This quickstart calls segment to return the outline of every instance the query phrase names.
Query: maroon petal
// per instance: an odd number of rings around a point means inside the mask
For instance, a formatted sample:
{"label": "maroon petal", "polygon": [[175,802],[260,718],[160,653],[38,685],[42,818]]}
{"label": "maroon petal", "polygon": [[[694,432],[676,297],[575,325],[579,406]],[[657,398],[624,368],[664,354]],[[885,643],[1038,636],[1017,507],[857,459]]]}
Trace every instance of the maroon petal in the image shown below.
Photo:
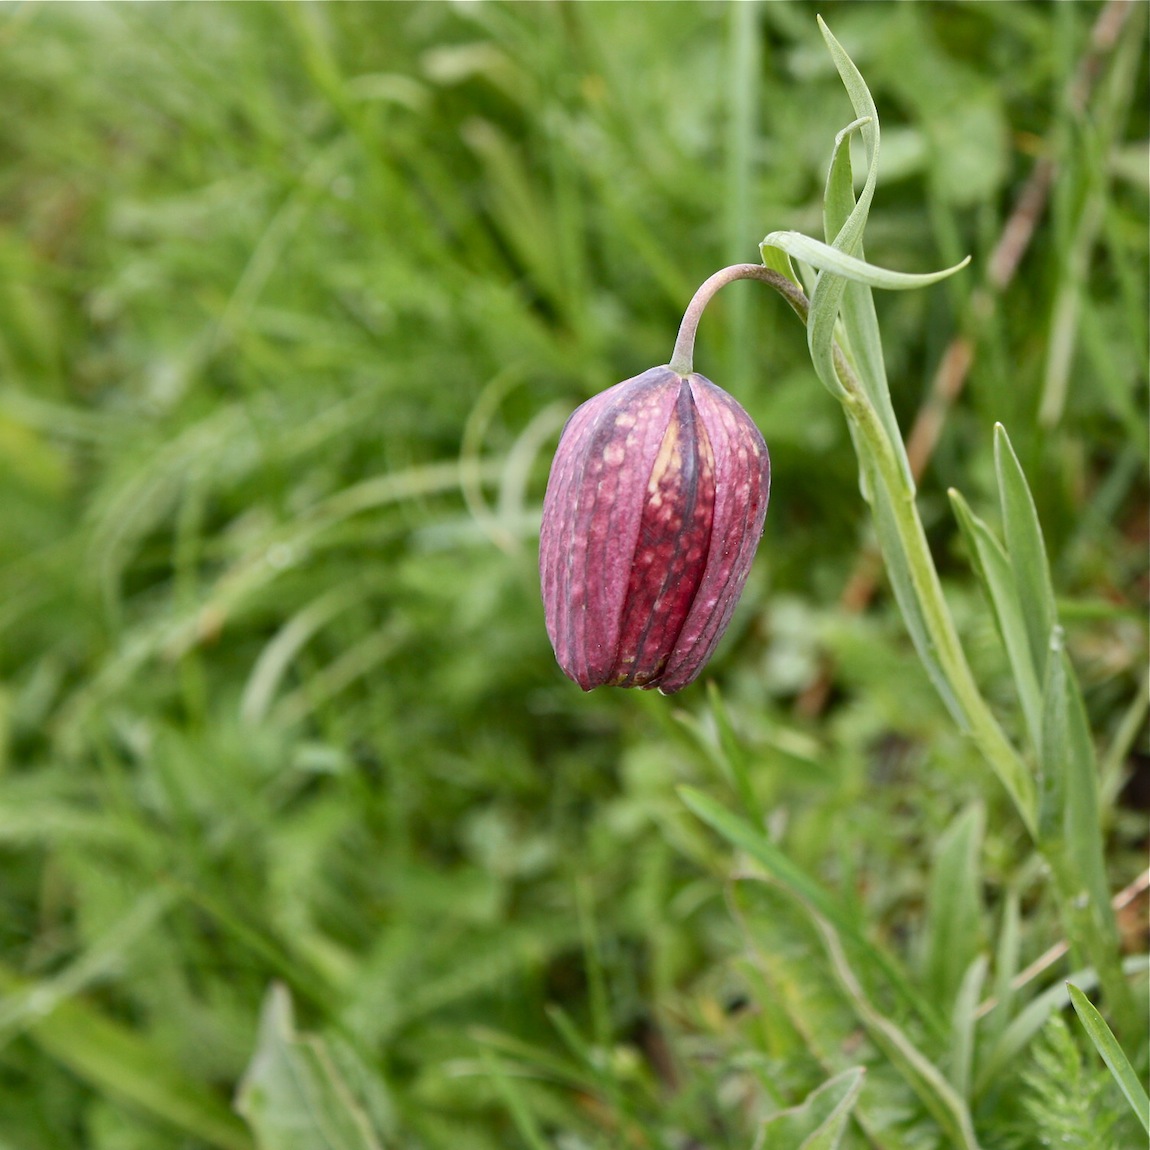
{"label": "maroon petal", "polygon": [[705,427],[698,417],[689,382],[681,378],[676,403],[645,487],[645,503],[625,597],[613,685],[644,686],[658,684],[690,613],[708,561],[715,501],[715,462]]}
{"label": "maroon petal", "polygon": [[683,376],[659,366],[603,392],[577,409],[562,433],[545,496],[540,545],[540,572],[547,628],[561,668],[585,690],[601,685],[656,687],[670,694],[697,677],[723,633],[746,580],[763,525],[769,487],[769,463],[764,441],[747,414],[731,397],[700,375]]}
{"label": "maroon petal", "polygon": [[615,675],[621,619],[646,500],[646,488],[680,391],[681,376],[661,366],[617,385],[586,402],[572,416],[562,434],[545,497],[540,545],[540,563],[547,628],[558,660],[565,673],[586,690],[609,683]]}
{"label": "maroon petal", "polygon": [[699,374],[689,377],[696,405],[711,441],[716,471],[716,498],[708,562],[690,612],[659,686],[661,691],[670,694],[689,684],[704,667],[725,631],[746,582],[763,529],[770,488],[769,454],[763,437],[743,408],[727,393]]}

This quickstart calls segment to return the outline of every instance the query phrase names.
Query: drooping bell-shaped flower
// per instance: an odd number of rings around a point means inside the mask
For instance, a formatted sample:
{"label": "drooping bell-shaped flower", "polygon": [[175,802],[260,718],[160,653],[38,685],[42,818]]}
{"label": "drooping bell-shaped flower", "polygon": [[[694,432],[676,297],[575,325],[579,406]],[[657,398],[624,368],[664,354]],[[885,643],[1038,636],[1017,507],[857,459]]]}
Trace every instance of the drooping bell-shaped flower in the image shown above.
{"label": "drooping bell-shaped flower", "polygon": [[696,372],[684,375],[663,365],[616,385],[581,405],[567,421],[554,459],[544,503],[540,547],[540,571],[547,629],[562,670],[586,691],[601,685],[656,687],[667,694],[685,687],[699,674],[723,634],[746,581],[763,526],[769,494],[769,459],[763,437],[742,407],[727,393]]}

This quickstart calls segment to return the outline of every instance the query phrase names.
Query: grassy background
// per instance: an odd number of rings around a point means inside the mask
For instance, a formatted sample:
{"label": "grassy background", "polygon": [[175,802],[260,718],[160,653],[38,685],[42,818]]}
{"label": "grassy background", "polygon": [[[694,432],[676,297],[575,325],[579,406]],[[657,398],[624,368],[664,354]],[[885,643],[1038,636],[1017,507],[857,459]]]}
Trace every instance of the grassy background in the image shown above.
{"label": "grassy background", "polygon": [[[811,923],[771,886],[731,880],[731,854],[679,801],[682,782],[731,802],[730,756],[742,757],[773,838],[893,958],[919,1010],[863,961],[868,990],[968,1098],[983,1146],[1034,1146],[1066,1132],[1104,1148],[1126,1137],[1118,1094],[1053,998],[1066,963],[1042,974],[979,1023],[964,1080],[948,1025],[971,961],[991,956],[985,999],[1061,937],[1044,877],[1004,796],[933,694],[886,595],[860,613],[840,600],[869,532],[847,432],[807,361],[803,334],[776,298],[739,283],[707,312],[696,363],[749,408],[771,447],[774,483],[765,536],[746,595],[709,677],[679,696],[577,691],[553,665],[538,599],[534,540],[549,451],[575,403],[668,357],[680,314],[696,285],[722,263],[751,260],[768,229],[819,231],[825,162],[850,109],[807,4],[24,4],[0,15],[0,873],[0,1148],[127,1150],[250,1144],[228,1106],[257,1046],[260,1008],[273,981],[289,988],[300,1027],[325,1037],[383,1146],[750,1147],[760,1123],[847,1066],[868,1065],[861,1146],[941,1146],[938,1120],[867,1037]],[[1003,658],[945,505],[949,485],[993,518],[992,423],[1005,422],[1034,487],[1100,751],[1114,890],[1145,867],[1145,815],[1147,211],[1144,10],[1090,55],[1100,4],[822,4],[819,9],[876,91],[885,153],[866,249],[874,263],[919,272],[974,254],[973,268],[937,288],[878,299],[896,407],[908,427],[954,334],[969,338],[974,365],[921,486],[920,504],[976,671],[1009,726],[1020,724]],[[1035,235],[1007,292],[979,289],[1019,187],[1042,156],[1059,165]],[[1004,1030],[1038,1002],[1015,1057],[996,1063]],[[1130,955],[1147,950],[1138,902],[1128,917]],[[823,674],[830,689],[821,708],[806,690]]]}

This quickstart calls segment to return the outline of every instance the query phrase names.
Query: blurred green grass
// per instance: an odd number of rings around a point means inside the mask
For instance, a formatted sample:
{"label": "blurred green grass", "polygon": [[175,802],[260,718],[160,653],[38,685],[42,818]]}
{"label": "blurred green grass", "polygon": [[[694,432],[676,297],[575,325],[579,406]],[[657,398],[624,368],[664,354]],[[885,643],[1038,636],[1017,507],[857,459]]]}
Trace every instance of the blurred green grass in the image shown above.
{"label": "blurred green grass", "polygon": [[[749,1146],[765,1113],[797,1102],[835,1069],[852,1026],[817,938],[776,892],[728,885],[729,857],[675,795],[683,782],[729,797],[714,705],[701,685],[676,698],[576,691],[553,666],[538,600],[533,542],[548,453],[566,413],[588,394],[668,358],[680,312],[701,279],[779,226],[817,231],[826,156],[850,109],[815,31],[813,4],[24,4],[0,10],[0,563],[0,1145],[24,1148],[244,1145],[228,1106],[256,1044],[260,1006],[273,979],[289,986],[302,1027],[346,1044],[387,1097],[372,1113],[395,1146],[663,1145]],[[1143,29],[1102,54],[1087,113],[1074,115],[1071,90],[1101,5],[831,3],[818,7],[869,79],[884,116],[884,163],[866,250],[876,264],[922,271],[974,253],[974,270],[929,291],[879,298],[896,407],[908,427],[953,333],[971,338],[975,364],[921,489],[922,509],[980,680],[1014,723],[1009,680],[945,507],[947,486],[985,504],[993,488],[992,423],[1005,422],[1034,487],[1093,720],[1113,773],[1108,819],[1115,889],[1144,866],[1145,811],[1113,803],[1126,778],[1149,762],[1138,687],[1146,661],[1147,66]],[[858,616],[838,600],[868,533],[847,432],[808,366],[802,334],[767,294],[739,284],[708,313],[696,362],[753,413],[773,452],[773,499],[752,582],[712,670],[774,837],[945,1003],[959,976],[930,943],[932,845],[982,811],[970,954],[998,946],[1008,905],[1020,907],[1018,968],[1058,941],[1058,923],[1019,829],[979,758],[951,727],[886,600]],[[1058,163],[1048,210],[1010,288],[986,315],[971,304],[1018,188],[1041,155]],[[936,1145],[932,1123],[876,1056],[866,1088],[889,1108],[876,1145]],[[975,1114],[988,1145],[1028,1145],[1019,1084],[1043,1075],[1053,1053],[988,1090]],[[827,659],[835,668],[829,707],[810,719],[793,705]],[[491,1066],[536,1068],[520,1090]],[[1102,1089],[1083,1066],[1083,1098]]]}

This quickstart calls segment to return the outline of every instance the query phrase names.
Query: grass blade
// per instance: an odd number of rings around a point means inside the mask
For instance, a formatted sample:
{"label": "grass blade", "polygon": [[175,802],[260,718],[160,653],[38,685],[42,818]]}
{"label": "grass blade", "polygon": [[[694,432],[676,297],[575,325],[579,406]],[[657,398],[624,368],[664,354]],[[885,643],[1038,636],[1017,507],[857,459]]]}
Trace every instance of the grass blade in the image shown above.
{"label": "grass blade", "polygon": [[[182,1073],[153,1046],[79,998],[57,1002],[49,1012],[26,1024],[25,1031],[44,1051],[94,1089],[176,1127],[220,1150],[251,1150],[252,1143],[242,1124],[217,1097]],[[9,995],[26,989],[26,984],[14,974],[0,968],[0,990]]]}
{"label": "grass blade", "polygon": [[1043,700],[1040,813],[1039,825],[1044,851],[1055,873],[1068,939],[1080,961],[1089,962],[1097,969],[1111,1008],[1119,1018],[1132,1017],[1128,989],[1120,970],[1118,933],[1111,905],[1098,803],[1098,774],[1088,720],[1078,681],[1062,643],[1061,628],[1056,628],[1049,658]]}
{"label": "grass blade", "polygon": [[995,464],[1001,504],[1005,543],[1014,577],[1018,601],[1021,605],[1037,679],[1041,681],[1044,674],[1051,633],[1057,619],[1054,595],[1043,537],[1031,491],[1004,427],[996,423],[994,439]]}
{"label": "grass blade", "polygon": [[757,817],[760,813],[750,777],[746,753],[740,740],[737,736],[717,685],[710,681],[707,686],[708,699],[719,737],[719,757],[729,778],[732,783],[748,817]]}
{"label": "grass blade", "polygon": [[978,1017],[986,1015],[985,1040],[988,1047],[993,1046],[1000,1038],[1011,1016],[1014,997],[1013,980],[1018,970],[1021,929],[1020,899],[1017,890],[1009,888],[1006,892],[999,928],[994,963],[993,1000],[985,1006],[980,1006]]}
{"label": "grass blade", "polygon": [[485,1074],[494,1085],[511,1116],[517,1130],[530,1150],[548,1150],[547,1142],[534,1116],[530,1105],[518,1087],[512,1075],[508,1074],[498,1060],[488,1050],[484,1049],[480,1052],[481,1065]]}
{"label": "grass blade", "polygon": [[1029,644],[1023,605],[1019,597],[1009,557],[985,523],[973,513],[960,493],[952,488],[948,493],[956,519],[967,544],[973,566],[991,607],[999,635],[1006,651],[1032,747],[1037,751],[1041,740],[1041,690]]}
{"label": "grass blade", "polygon": [[837,1150],[849,1119],[864,1085],[866,1070],[862,1066],[849,1069],[833,1077],[814,1090],[801,1104],[771,1116],[763,1121],[755,1145],[756,1150]]}
{"label": "grass blade", "polygon": [[[1025,1006],[1009,1024],[981,1062],[975,1079],[974,1094],[976,1099],[987,1090],[1025,1048],[1054,1011],[1063,1009],[1070,1001],[1066,985],[1059,983],[1047,989]],[[1123,974],[1145,976],[1150,965],[1147,955],[1130,957],[1123,965]],[[1072,983],[1080,988],[1093,989],[1099,984],[1095,970],[1087,968],[1071,973]]]}
{"label": "grass blade", "polygon": [[1150,1100],[1127,1057],[1105,1020],[1083,992],[1076,986],[1068,982],[1066,988],[1073,1006],[1084,1028],[1145,1130],[1150,1134]]}
{"label": "grass blade", "polygon": [[772,876],[831,921],[853,933],[856,929],[846,918],[842,910],[826,891],[791,860],[762,833],[742,819],[732,814],[708,796],[692,788],[684,786],[679,788],[679,794],[689,809],[731,843],[746,851],[768,870]]}
{"label": "grass blade", "polygon": [[977,1009],[988,967],[988,961],[986,955],[978,955],[971,964],[964,976],[956,998],[952,1018],[952,1033],[949,1068],[949,1078],[960,1096],[969,1102],[971,1090],[971,1075],[974,1056]]}
{"label": "grass blade", "polygon": [[870,1037],[887,1057],[955,1145],[966,1150],[979,1150],[970,1114],[963,1100],[935,1065],[918,1049],[904,1032],[870,1001],[848,961],[839,936],[830,923],[811,910],[811,917],[821,936],[836,978]]}
{"label": "grass blade", "polygon": [[985,818],[982,806],[975,803],[957,816],[939,839],[932,871],[928,896],[926,943],[924,957],[924,976],[933,1000],[945,1006],[953,1004],[965,974],[975,959],[980,946],[981,929],[980,870],[979,863]]}
{"label": "grass blade", "polygon": [[370,1119],[337,1067],[325,1042],[315,1037],[296,1034],[288,990],[278,983],[272,987],[265,1000],[260,1029],[259,1044],[240,1087],[236,1108],[248,1121],[256,1134],[258,1145],[269,1150],[382,1150],[382,1145],[372,1129]]}
{"label": "grass blade", "polygon": [[943,1022],[937,1012],[912,989],[905,974],[890,957],[868,939],[829,894],[760,831],[697,790],[685,786],[679,788],[679,794],[688,808],[736,847],[743,849],[760,863],[776,881],[842,931],[862,952],[938,1037],[944,1034]]}

